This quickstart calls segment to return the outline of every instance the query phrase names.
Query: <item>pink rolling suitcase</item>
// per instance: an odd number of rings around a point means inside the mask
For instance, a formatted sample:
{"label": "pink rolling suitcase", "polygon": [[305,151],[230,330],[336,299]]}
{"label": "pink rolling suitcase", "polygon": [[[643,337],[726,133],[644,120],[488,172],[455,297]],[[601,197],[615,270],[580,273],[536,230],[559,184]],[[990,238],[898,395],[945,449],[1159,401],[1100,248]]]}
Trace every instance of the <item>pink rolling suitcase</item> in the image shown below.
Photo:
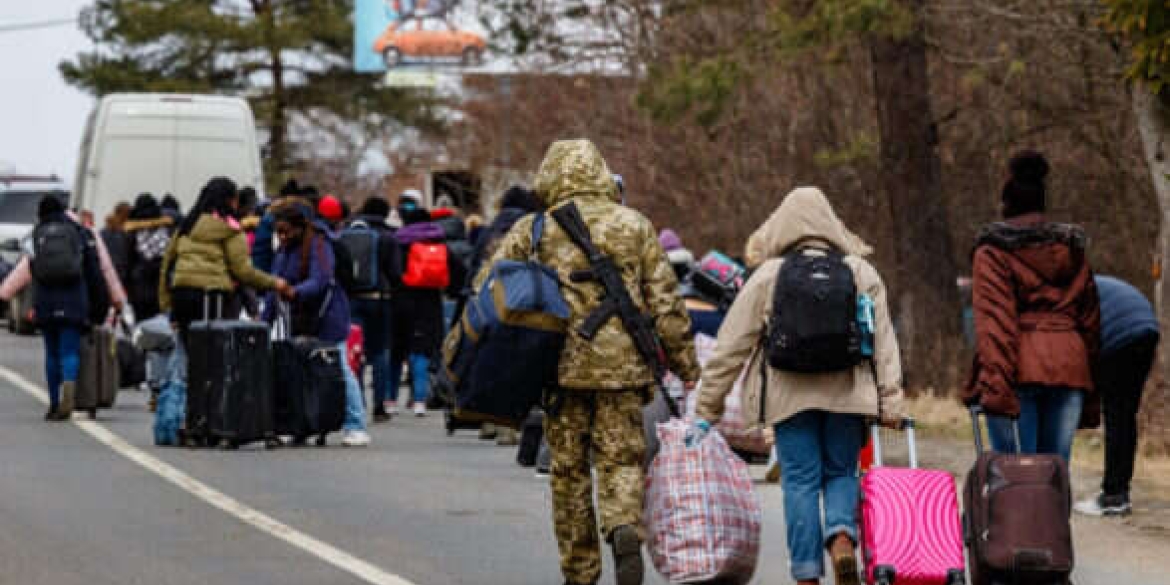
{"label": "pink rolling suitcase", "polygon": [[874,466],[861,480],[860,535],[867,580],[872,585],[959,585],[965,583],[964,547],[956,487],[952,476],[945,471],[918,469],[913,419],[906,419],[903,426],[909,446],[910,469],[883,466],[879,427],[872,425]]}

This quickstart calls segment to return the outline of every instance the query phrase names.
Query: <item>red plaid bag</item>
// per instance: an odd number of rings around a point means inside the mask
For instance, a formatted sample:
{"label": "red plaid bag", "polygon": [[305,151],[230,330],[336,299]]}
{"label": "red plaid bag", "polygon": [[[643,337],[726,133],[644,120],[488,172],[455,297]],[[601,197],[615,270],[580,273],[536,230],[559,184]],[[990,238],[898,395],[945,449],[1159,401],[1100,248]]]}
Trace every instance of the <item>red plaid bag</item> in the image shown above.
{"label": "red plaid bag", "polygon": [[717,580],[721,583],[744,584],[749,582],[756,568],[760,544],[762,513],[747,467],[731,450],[721,435],[715,430],[695,449],[687,449],[685,445],[687,423],[676,419],[657,427],[661,450],[651,466],[647,479],[645,519],[649,540],[648,546],[656,569],[671,583],[703,582]]}
{"label": "red plaid bag", "polygon": [[[744,419],[742,402],[744,379],[747,374],[746,368],[724,401],[724,414],[716,427],[724,437],[729,445],[736,449],[759,455],[769,455],[773,444],[773,434],[770,429],[749,429]],[[695,336],[696,355],[701,366],[704,366],[714,353],[717,340],[702,334]],[[686,408],[687,416],[693,419],[697,405],[698,389],[687,395]]]}

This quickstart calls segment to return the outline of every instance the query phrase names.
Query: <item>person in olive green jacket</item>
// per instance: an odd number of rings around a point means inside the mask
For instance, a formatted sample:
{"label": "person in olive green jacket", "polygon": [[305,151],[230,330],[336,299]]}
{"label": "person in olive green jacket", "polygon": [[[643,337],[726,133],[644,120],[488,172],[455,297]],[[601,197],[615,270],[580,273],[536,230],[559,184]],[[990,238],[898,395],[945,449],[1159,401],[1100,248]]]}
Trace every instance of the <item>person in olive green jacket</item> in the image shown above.
{"label": "person in olive green jacket", "polygon": [[[204,187],[195,206],[183,221],[164,254],[159,287],[160,308],[165,312],[169,311],[183,338],[190,322],[207,318],[220,318],[228,314],[233,302],[237,283],[265,291],[274,289],[286,296],[290,288],[286,282],[252,267],[245,234],[234,217],[239,204],[239,195],[235,183],[225,178],[214,178]],[[205,311],[224,313],[204,315]]]}
{"label": "person in olive green jacket", "polygon": [[[582,585],[596,583],[601,571],[601,553],[594,510],[590,455],[597,477],[602,536],[613,547],[618,585],[639,585],[643,580],[643,565],[641,556],[645,442],[641,407],[652,395],[655,377],[636,351],[633,341],[618,317],[609,318],[591,341],[577,333],[588,316],[598,308],[604,295],[603,287],[595,281],[573,281],[571,274],[589,269],[588,259],[555,222],[549,219],[539,247],[539,260],[557,271],[571,312],[570,332],[559,363],[560,407],[546,418],[546,435],[552,454],[551,480],[555,532],[559,545],[562,571],[568,583]],[[620,205],[616,183],[598,149],[587,140],[559,141],[551,146],[534,182],[535,192],[550,211],[573,202],[577,206],[598,248],[618,265],[626,288],[641,311],[651,317],[668,354],[670,369],[684,381],[695,382],[699,375],[687,311],[678,291],[679,285],[650,221],[631,208]],[[492,260],[525,260],[530,256],[533,214],[519,220],[500,245]],[[477,277],[477,287],[486,279],[490,262]]]}

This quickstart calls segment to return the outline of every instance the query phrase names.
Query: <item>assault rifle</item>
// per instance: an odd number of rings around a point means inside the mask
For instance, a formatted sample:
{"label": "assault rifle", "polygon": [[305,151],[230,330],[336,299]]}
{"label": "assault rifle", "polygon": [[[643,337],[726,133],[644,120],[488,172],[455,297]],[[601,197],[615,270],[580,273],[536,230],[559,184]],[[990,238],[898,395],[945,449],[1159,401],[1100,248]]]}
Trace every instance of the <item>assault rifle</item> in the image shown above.
{"label": "assault rifle", "polygon": [[[666,353],[659,339],[652,319],[642,313],[631,297],[622,278],[621,272],[614,260],[599,250],[592,240],[588,228],[574,203],[569,203],[552,211],[551,215],[575,245],[585,253],[590,266],[590,270],[573,272],[570,277],[573,282],[595,281],[602,285],[605,295],[599,307],[589,314],[577,332],[586,340],[592,341],[603,326],[613,317],[618,317],[632,339],[637,352],[652,372],[658,387],[664,391],[663,381],[668,369]],[[674,416],[678,417],[677,406],[669,396],[666,401]]]}

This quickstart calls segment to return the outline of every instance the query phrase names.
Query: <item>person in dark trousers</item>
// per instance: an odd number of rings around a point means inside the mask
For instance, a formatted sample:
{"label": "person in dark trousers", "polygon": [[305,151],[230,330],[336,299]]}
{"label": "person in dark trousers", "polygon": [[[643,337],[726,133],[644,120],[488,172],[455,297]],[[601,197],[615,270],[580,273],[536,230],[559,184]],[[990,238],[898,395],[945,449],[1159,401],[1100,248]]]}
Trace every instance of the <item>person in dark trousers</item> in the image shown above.
{"label": "person in dark trousers", "polygon": [[1069,461],[1075,433],[1080,423],[1083,405],[1095,399],[1092,369],[1099,348],[1100,312],[1097,292],[1086,253],[1087,236],[1080,226],[1050,222],[1045,216],[1048,163],[1041,154],[1026,150],[1011,158],[1010,176],[1001,193],[1003,221],[984,226],[978,238],[972,260],[976,353],[971,382],[961,395],[967,405],[979,404],[988,413],[989,439],[997,452],[1016,451],[1015,418],[1018,424],[1020,447],[1024,453],[1057,454]]}
{"label": "person in dark trousers", "polygon": [[[393,292],[392,309],[391,372],[392,386],[386,408],[389,414],[397,414],[398,384],[392,381],[400,379],[403,366],[409,362],[412,385],[412,398],[414,415],[426,416],[426,399],[430,389],[429,367],[432,357],[436,355],[442,342],[444,328],[443,297],[444,290],[439,288],[422,288],[408,285],[404,282]],[[442,228],[432,222],[430,213],[412,200],[406,198],[397,210],[405,225],[395,235],[401,248],[402,264],[405,272],[410,269],[409,256],[412,246],[421,243],[442,243],[444,236]],[[466,281],[466,267],[452,254],[447,255],[449,282],[455,286]],[[457,294],[462,291],[449,288],[447,292]]]}
{"label": "person in dark trousers", "polygon": [[[313,337],[323,342],[337,346],[343,357],[346,353],[346,342],[350,325],[349,302],[345,292],[334,278],[334,257],[328,234],[318,229],[313,208],[307,204],[296,203],[275,209],[275,231],[280,243],[273,267],[273,274],[289,282],[290,288],[281,296],[290,301],[292,321],[292,335]],[[343,364],[339,364],[346,383],[346,415],[344,423],[342,444],[348,447],[362,447],[370,445],[370,438],[367,432],[361,390],[353,371]],[[276,316],[276,293],[270,293],[264,312],[264,319],[272,323]]]}
{"label": "person in dark trousers", "polygon": [[391,308],[391,291],[398,285],[401,274],[401,252],[393,230],[386,224],[392,207],[382,197],[370,197],[360,208],[357,215],[347,226],[347,230],[373,229],[378,235],[378,260],[380,272],[376,289],[355,292],[351,301],[352,321],[362,327],[363,337],[363,347],[367,363],[371,366],[373,377],[372,401],[374,405],[373,421],[377,423],[389,421],[390,416],[386,408],[386,402],[393,393],[398,381],[391,378],[390,342],[392,331]]}
{"label": "person in dark trousers", "polygon": [[35,294],[35,313],[37,325],[41,329],[45,352],[45,368],[50,404],[44,419],[48,421],[64,421],[71,417],[74,393],[80,368],[81,337],[93,322],[91,304],[109,304],[96,248],[96,240],[91,233],[68,217],[64,203],[53,195],[43,197],[38,208],[38,223],[33,232],[35,254],[31,264]]}
{"label": "person in dark trousers", "polygon": [[126,231],[125,225],[131,213],[131,205],[127,202],[119,202],[112,213],[106,219],[105,227],[100,231],[100,236],[107,249],[119,278],[124,283],[128,282],[129,272],[129,237]]}
{"label": "person in dark trousers", "polygon": [[1105,426],[1105,469],[1101,492],[1094,497],[1076,504],[1075,509],[1080,513],[1092,516],[1111,516],[1126,515],[1131,512],[1130,488],[1138,442],[1138,415],[1144,387],[1152,367],[1160,338],[1159,324],[1153,307],[1140,291],[1124,281],[1106,276],[1095,277],[1101,308],[1101,354],[1095,371]]}

